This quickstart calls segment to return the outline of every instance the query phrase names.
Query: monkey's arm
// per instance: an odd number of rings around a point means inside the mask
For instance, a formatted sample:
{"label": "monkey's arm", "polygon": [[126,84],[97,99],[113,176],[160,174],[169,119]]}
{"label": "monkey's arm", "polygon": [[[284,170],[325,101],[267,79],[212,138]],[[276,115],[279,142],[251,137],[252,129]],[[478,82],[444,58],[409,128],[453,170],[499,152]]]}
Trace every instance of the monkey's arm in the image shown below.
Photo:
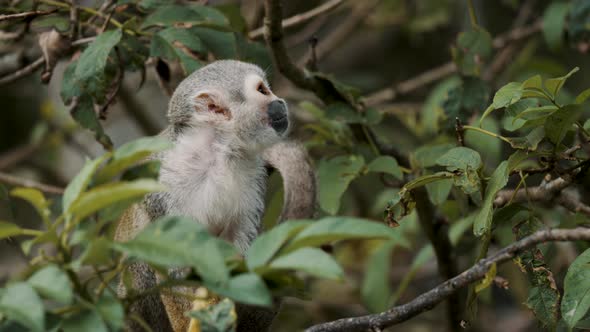
{"label": "monkey's arm", "polygon": [[314,169],[311,163],[311,159],[302,144],[292,141],[283,141],[272,146],[263,152],[263,159],[274,168],[278,170],[283,180],[284,196],[283,208],[281,213],[280,220],[313,218],[316,206],[316,181]]}

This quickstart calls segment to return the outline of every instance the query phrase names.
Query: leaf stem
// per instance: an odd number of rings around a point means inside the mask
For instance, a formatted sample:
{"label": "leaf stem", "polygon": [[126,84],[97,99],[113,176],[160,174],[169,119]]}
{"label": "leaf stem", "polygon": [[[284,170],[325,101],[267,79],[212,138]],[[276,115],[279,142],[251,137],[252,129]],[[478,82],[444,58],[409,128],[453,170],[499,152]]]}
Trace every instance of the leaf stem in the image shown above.
{"label": "leaf stem", "polygon": [[45,233],[42,231],[31,229],[21,229],[21,233],[22,235],[35,236],[39,236]]}
{"label": "leaf stem", "polygon": [[474,28],[478,27],[478,22],[473,3],[473,0],[467,0],[467,2],[470,18],[472,27]]}
{"label": "leaf stem", "polygon": [[472,126],[468,125],[464,125],[463,128],[465,130],[472,130],[477,131],[484,134],[497,138],[509,144],[511,144],[511,141],[507,138],[503,136],[497,134],[486,130],[482,128]]}

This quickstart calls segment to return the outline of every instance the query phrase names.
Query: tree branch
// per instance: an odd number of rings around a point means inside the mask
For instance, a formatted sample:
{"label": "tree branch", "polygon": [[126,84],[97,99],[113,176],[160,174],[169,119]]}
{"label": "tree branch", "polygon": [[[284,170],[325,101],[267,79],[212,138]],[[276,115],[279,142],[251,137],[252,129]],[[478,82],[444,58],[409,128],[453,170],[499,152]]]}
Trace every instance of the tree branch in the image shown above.
{"label": "tree branch", "polygon": [[498,208],[506,205],[511,202],[515,203],[529,201],[552,201],[560,192],[571,184],[571,180],[560,177],[554,180],[538,186],[518,189],[519,190],[509,189],[501,190],[496,196],[494,203],[494,207]]}
{"label": "tree branch", "polygon": [[494,205],[496,208],[505,206],[509,203],[517,203],[529,201],[551,203],[556,203],[575,213],[582,213],[590,216],[590,207],[581,202],[577,196],[571,193],[562,191],[572,183],[571,179],[561,177],[538,186],[518,189],[519,190],[509,189],[502,190],[495,196]]}
{"label": "tree branch", "polygon": [[419,296],[406,304],[394,307],[382,313],[342,319],[313,326],[305,331],[310,332],[347,331],[356,331],[372,329],[380,329],[403,322],[421,313],[432,309],[439,303],[460,289],[483,278],[493,263],[500,264],[512,259],[521,251],[546,242],[569,241],[590,241],[590,229],[582,227],[572,229],[560,229],[540,231],[522,239],[502,249],[485,259],[481,260],[473,266],[462,273]]}
{"label": "tree branch", "polygon": [[[432,245],[437,262],[438,271],[442,280],[450,279],[457,274],[457,266],[454,258],[452,245],[448,235],[448,229],[435,214],[435,209],[429,198],[425,188],[421,187],[413,190],[416,203],[416,209],[421,227]],[[461,301],[457,294],[453,294],[448,297],[447,310],[448,322],[450,331],[455,331],[460,328],[461,314],[462,310],[460,305]]]}
{"label": "tree branch", "polygon": [[[455,63],[451,61],[438,67],[426,71],[413,78],[407,80],[390,87],[380,90],[365,97],[364,102],[366,106],[375,106],[384,102],[393,100],[400,95],[407,94],[427,85],[439,80],[456,72],[457,70]],[[524,39],[542,30],[542,21],[539,20],[529,26],[516,28],[504,34],[497,37],[493,40],[493,48],[500,49],[506,46],[508,43]]]}
{"label": "tree branch", "polygon": [[[343,0],[331,0],[321,5],[303,13],[297,14],[293,16],[286,19],[282,20],[282,27],[283,29],[298,25],[308,21],[339,6],[339,5],[343,3]],[[264,26],[251,31],[250,31],[248,35],[250,39],[255,39],[263,36],[265,30]]]}
{"label": "tree branch", "polygon": [[302,70],[293,63],[288,54],[283,41],[282,12],[282,6],[280,0],[265,0],[265,12],[264,25],[265,29],[264,34],[266,42],[269,46],[275,62],[280,72],[298,87],[316,92],[321,91],[318,83],[314,78],[309,76]]}
{"label": "tree branch", "polygon": [[37,152],[40,147],[40,144],[25,144],[27,145],[22,145],[14,148],[1,155],[0,156],[0,170],[8,169],[9,168],[28,158],[36,152]]}
{"label": "tree branch", "polygon": [[13,14],[4,14],[0,15],[0,22],[4,21],[22,19],[30,19],[34,18],[38,16],[48,15],[53,13],[57,11],[57,9],[52,9],[54,10],[46,11],[32,11]]}
{"label": "tree branch", "polygon": [[32,63],[18,70],[11,74],[5,75],[7,76],[0,77],[0,85],[7,84],[15,81],[22,77],[26,76],[32,73],[38,69],[42,67],[45,61],[43,56],[36,60]]}
{"label": "tree branch", "polygon": [[0,172],[0,182],[8,184],[13,186],[34,188],[47,193],[56,194],[60,195],[64,193],[64,189],[62,188],[37,182],[29,179],[25,179],[14,176],[6,173]]}

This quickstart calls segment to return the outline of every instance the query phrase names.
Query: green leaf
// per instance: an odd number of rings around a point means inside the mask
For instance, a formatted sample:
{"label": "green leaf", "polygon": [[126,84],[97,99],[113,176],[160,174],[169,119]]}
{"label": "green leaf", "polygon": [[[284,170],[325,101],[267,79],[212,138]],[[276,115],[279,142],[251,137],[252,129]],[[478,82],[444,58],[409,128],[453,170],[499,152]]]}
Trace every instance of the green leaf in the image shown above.
{"label": "green leaf", "polygon": [[63,213],[70,213],[70,209],[73,203],[86,189],[90,183],[94,174],[103,161],[110,157],[111,153],[105,153],[104,155],[91,161],[86,160],[85,164],[78,174],[72,179],[66,188],[64,194],[62,198],[62,207]]}
{"label": "green leaf", "polygon": [[564,2],[552,2],[545,10],[543,17],[543,34],[546,42],[553,51],[558,50],[562,47],[564,31],[566,19],[569,9],[569,4]]}
{"label": "green leaf", "polygon": [[350,217],[326,217],[315,222],[307,227],[296,235],[286,247],[280,251],[280,254],[290,252],[303,247],[316,246],[340,240],[355,239],[388,239],[395,240],[399,246],[407,246],[406,240],[402,238],[400,232],[383,224],[369,221],[365,219]]}
{"label": "green leaf", "polygon": [[66,273],[55,265],[51,264],[44,267],[36,272],[29,278],[27,282],[32,285],[39,294],[46,298],[52,299],[63,304],[71,304],[73,300],[73,293],[70,281]]}
{"label": "green leaf", "polygon": [[268,263],[278,250],[291,238],[311,224],[311,221],[288,221],[279,225],[257,237],[251,245],[246,254],[246,262],[248,267],[251,271]]}
{"label": "green leaf", "polygon": [[434,135],[438,133],[439,123],[443,117],[444,110],[442,107],[443,102],[447,99],[448,93],[462,82],[457,76],[451,77],[435,85],[433,89],[431,89],[427,98],[424,102],[421,112],[421,124],[427,133]]}
{"label": "green leaf", "polygon": [[[239,34],[235,34],[236,45],[238,56],[238,58],[242,61],[256,64],[257,65],[262,68],[272,68],[272,57],[268,49],[264,43],[251,41],[243,35]],[[268,73],[269,77],[271,73],[269,69]]]}
{"label": "green leaf", "polygon": [[492,104],[495,109],[506,107],[519,101],[522,96],[523,91],[523,87],[522,83],[512,82],[507,84],[498,90],[494,96]]}
{"label": "green leaf", "polygon": [[[112,243],[113,248],[132,257],[161,266],[170,267],[193,266],[204,280],[215,283],[222,283],[228,280],[229,276],[225,263],[225,258],[218,243],[223,240],[212,237],[201,224],[188,218],[176,217],[164,217],[149,225],[132,240],[125,243]],[[202,255],[205,251],[208,255]]]}
{"label": "green leaf", "polygon": [[219,26],[229,26],[229,20],[223,12],[216,8],[211,6],[198,4],[189,4],[188,7],[190,9],[206,19],[206,21],[211,22]]}
{"label": "green leaf", "polygon": [[188,314],[189,317],[199,320],[199,332],[226,332],[235,331],[236,327],[237,317],[233,302],[228,299],[224,299],[215,305],[210,305],[198,311],[190,311]]}
{"label": "green leaf", "polygon": [[49,220],[50,216],[49,203],[42,192],[36,189],[32,188],[15,188],[10,192],[11,196],[18,197],[29,202],[35,209],[43,219],[43,220],[47,226],[51,220]]}
{"label": "green leaf", "polygon": [[430,145],[426,145],[419,148],[414,151],[412,160],[413,159],[416,163],[418,167],[425,168],[436,166],[439,158],[450,150],[456,146],[454,144],[444,143],[445,144]]}
{"label": "green leaf", "polygon": [[367,166],[368,172],[377,172],[390,174],[399,179],[403,179],[403,175],[401,170],[396,159],[390,156],[380,156],[371,161]]}
{"label": "green leaf", "polygon": [[481,66],[488,58],[490,56],[492,49],[492,39],[489,33],[481,27],[476,27],[471,30],[460,33],[457,40],[457,44],[456,48],[453,48],[453,58],[461,73],[465,75],[478,76],[480,72]]}
{"label": "green leaf", "polygon": [[187,29],[174,27],[170,27],[156,33],[153,37],[150,50],[150,56],[155,57],[160,57],[172,61],[179,60],[184,69],[186,76],[202,66],[201,61],[196,57],[200,54],[206,54],[207,48],[198,36],[192,29]]}
{"label": "green leaf", "polygon": [[330,214],[336,214],[339,209],[341,196],[346,190],[351,181],[355,179],[359,175],[361,170],[365,163],[363,156],[351,155],[346,156],[339,156],[329,160],[323,159],[320,163],[318,172],[319,184],[319,203],[321,208]]}
{"label": "green leaf", "polygon": [[512,148],[531,151],[535,151],[537,149],[538,145],[545,137],[545,131],[544,127],[537,127],[524,137],[517,137],[509,138],[509,141]]}
{"label": "green leaf", "polygon": [[77,60],[71,62],[64,71],[62,82],[61,86],[60,95],[65,105],[69,105],[74,97],[79,97],[83,92],[82,88],[75,77],[75,73],[78,62]]}
{"label": "green leaf", "polygon": [[445,166],[449,171],[464,170],[469,169],[467,168],[478,170],[482,165],[482,161],[480,156],[478,152],[468,148],[464,147],[455,147],[447,152],[443,155],[437,159],[436,163],[441,166]]}
{"label": "green leaf", "polygon": [[111,251],[110,253],[111,242],[107,238],[101,237],[91,239],[86,248],[82,253],[79,258],[81,264],[98,265],[108,265],[111,261]]}
{"label": "green leaf", "polygon": [[219,31],[211,29],[199,27],[194,27],[190,30],[199,37],[208,50],[212,52],[216,59],[233,59],[237,57],[237,46],[236,39],[233,33],[229,32]]}
{"label": "green leaf", "polygon": [[269,268],[275,270],[289,270],[302,271],[314,276],[322,278],[341,280],[344,276],[344,272],[338,264],[330,255],[326,254],[323,250],[315,248],[300,248],[300,249],[290,252],[284,255],[280,255],[269,264]]}
{"label": "green leaf", "polygon": [[460,172],[453,177],[454,184],[462,189],[465,193],[470,195],[478,193],[481,187],[478,171],[482,166],[482,162],[479,153],[471,149],[464,147],[457,147],[450,150],[437,160],[437,164],[446,167],[449,172]]}
{"label": "green leaf", "polygon": [[85,311],[78,312],[68,317],[63,321],[62,326],[63,332],[78,332],[82,331],[87,332],[107,332],[109,331],[105,323],[98,312],[95,310],[83,310]]}
{"label": "green leaf", "polygon": [[165,187],[156,181],[148,179],[134,180],[136,181],[111,183],[96,187],[80,195],[79,197],[71,206],[70,212],[79,220],[81,220],[89,215],[113,204],[119,202],[132,199],[141,199],[146,193],[164,191]]}
{"label": "green leaf", "polygon": [[37,331],[41,332],[45,331],[45,315],[43,303],[30,284],[23,282],[19,282],[8,285],[1,294],[0,299],[0,313],[4,314],[6,318],[14,320],[33,331]]}
{"label": "green leaf", "polygon": [[493,215],[493,202],[498,192],[507,184],[509,176],[508,165],[508,161],[503,161],[496,169],[493,173],[487,185],[484,197],[484,201],[480,210],[475,218],[474,225],[474,234],[477,236],[481,236],[487,233],[491,230]]}
{"label": "green leaf", "polygon": [[23,229],[19,227],[19,226],[15,224],[10,222],[0,221],[0,239],[19,235],[23,234]]}
{"label": "green leaf", "polygon": [[237,302],[254,305],[265,306],[267,307],[272,305],[272,297],[270,292],[262,279],[256,273],[243,273],[231,278],[227,284],[223,286],[218,286],[218,283],[214,284],[205,283],[208,289],[212,290],[214,292],[230,298],[231,299]]}
{"label": "green leaf", "polygon": [[108,57],[111,51],[119,42],[121,40],[122,34],[120,29],[106,31],[98,36],[81,54],[76,67],[75,75],[78,80],[84,81],[94,77],[103,75],[106,65]]}
{"label": "green leaf", "polygon": [[123,328],[125,320],[125,316],[124,309],[120,301],[109,292],[105,291],[100,299],[96,302],[96,311],[101,315],[103,320],[109,324],[114,330],[119,330]]}
{"label": "green leaf", "polygon": [[461,84],[455,87],[448,92],[448,96],[443,104],[443,108],[447,118],[447,127],[449,128],[454,127],[455,119],[458,118],[463,123],[468,122],[472,115],[485,108],[490,96],[490,89],[487,83],[476,77],[466,77],[462,79]]}
{"label": "green leaf", "polygon": [[434,182],[425,184],[426,189],[430,200],[433,204],[438,206],[442,204],[446,201],[451,190],[453,185],[453,181],[449,178],[445,178]]}
{"label": "green leaf", "polygon": [[153,26],[170,26],[176,23],[182,23],[186,25],[202,24],[207,19],[198,13],[185,6],[175,5],[168,6],[164,6],[159,8],[153,13],[146,17],[141,26],[142,30],[143,29]]}
{"label": "green leaf", "polygon": [[375,313],[385,311],[389,306],[389,301],[391,293],[390,278],[390,269],[392,252],[395,242],[385,242],[376,250],[368,260],[365,276],[362,285],[361,292],[364,304],[370,311]]}
{"label": "green leaf", "polygon": [[551,288],[547,285],[543,284],[538,286],[532,287],[529,291],[529,296],[525,303],[533,312],[538,319],[546,326],[548,326],[551,331],[557,322],[557,307],[559,300],[559,294],[556,290]]}
{"label": "green leaf", "polygon": [[114,151],[113,158],[97,173],[97,182],[105,182],[126,169],[150,156],[151,154],[171,148],[172,144],[168,139],[158,136],[152,137],[145,137],[126,143]]}
{"label": "green leaf", "polygon": [[85,128],[93,132],[98,143],[102,145],[105,150],[112,150],[113,144],[109,136],[105,134],[103,127],[99,120],[95,111],[93,102],[90,96],[85,95],[78,100],[78,101],[71,110],[70,113],[73,119],[84,128]]}
{"label": "green leaf", "polygon": [[561,303],[561,312],[564,320],[571,329],[584,317],[590,308],[590,249],[587,249],[573,261],[568,270],[564,280],[564,294]]}
{"label": "green leaf", "polygon": [[576,67],[569,72],[569,73],[564,76],[550,79],[545,80],[545,86],[547,90],[553,97],[555,99],[568,78],[579,70],[579,69],[580,68]]}
{"label": "green leaf", "polygon": [[363,120],[361,114],[353,108],[347,104],[343,102],[338,102],[334,103],[331,103],[326,107],[325,112],[326,116],[331,119],[345,123],[350,123],[348,124],[357,123],[361,123]]}
{"label": "green leaf", "polygon": [[570,104],[556,110],[548,116],[544,126],[546,135],[552,143],[558,146],[579,116],[582,112],[582,107],[578,104]]}
{"label": "green leaf", "polygon": [[586,102],[586,101],[590,96],[590,87],[582,92],[576,97],[575,102],[577,104],[582,104]]}

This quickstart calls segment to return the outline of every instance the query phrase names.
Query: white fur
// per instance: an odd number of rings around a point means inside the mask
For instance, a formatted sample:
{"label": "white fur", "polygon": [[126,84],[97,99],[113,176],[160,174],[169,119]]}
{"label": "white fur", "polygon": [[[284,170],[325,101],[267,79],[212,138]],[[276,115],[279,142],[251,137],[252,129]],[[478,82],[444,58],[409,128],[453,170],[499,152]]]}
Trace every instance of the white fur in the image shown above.
{"label": "white fur", "polygon": [[169,188],[170,202],[168,214],[189,216],[206,226],[211,233],[231,242],[243,252],[248,248],[250,242],[257,234],[260,221],[260,214],[264,206],[263,200],[266,174],[263,161],[257,154],[241,153],[231,150],[226,141],[221,140],[214,128],[192,128],[182,134],[175,146],[163,156],[160,180]]}

